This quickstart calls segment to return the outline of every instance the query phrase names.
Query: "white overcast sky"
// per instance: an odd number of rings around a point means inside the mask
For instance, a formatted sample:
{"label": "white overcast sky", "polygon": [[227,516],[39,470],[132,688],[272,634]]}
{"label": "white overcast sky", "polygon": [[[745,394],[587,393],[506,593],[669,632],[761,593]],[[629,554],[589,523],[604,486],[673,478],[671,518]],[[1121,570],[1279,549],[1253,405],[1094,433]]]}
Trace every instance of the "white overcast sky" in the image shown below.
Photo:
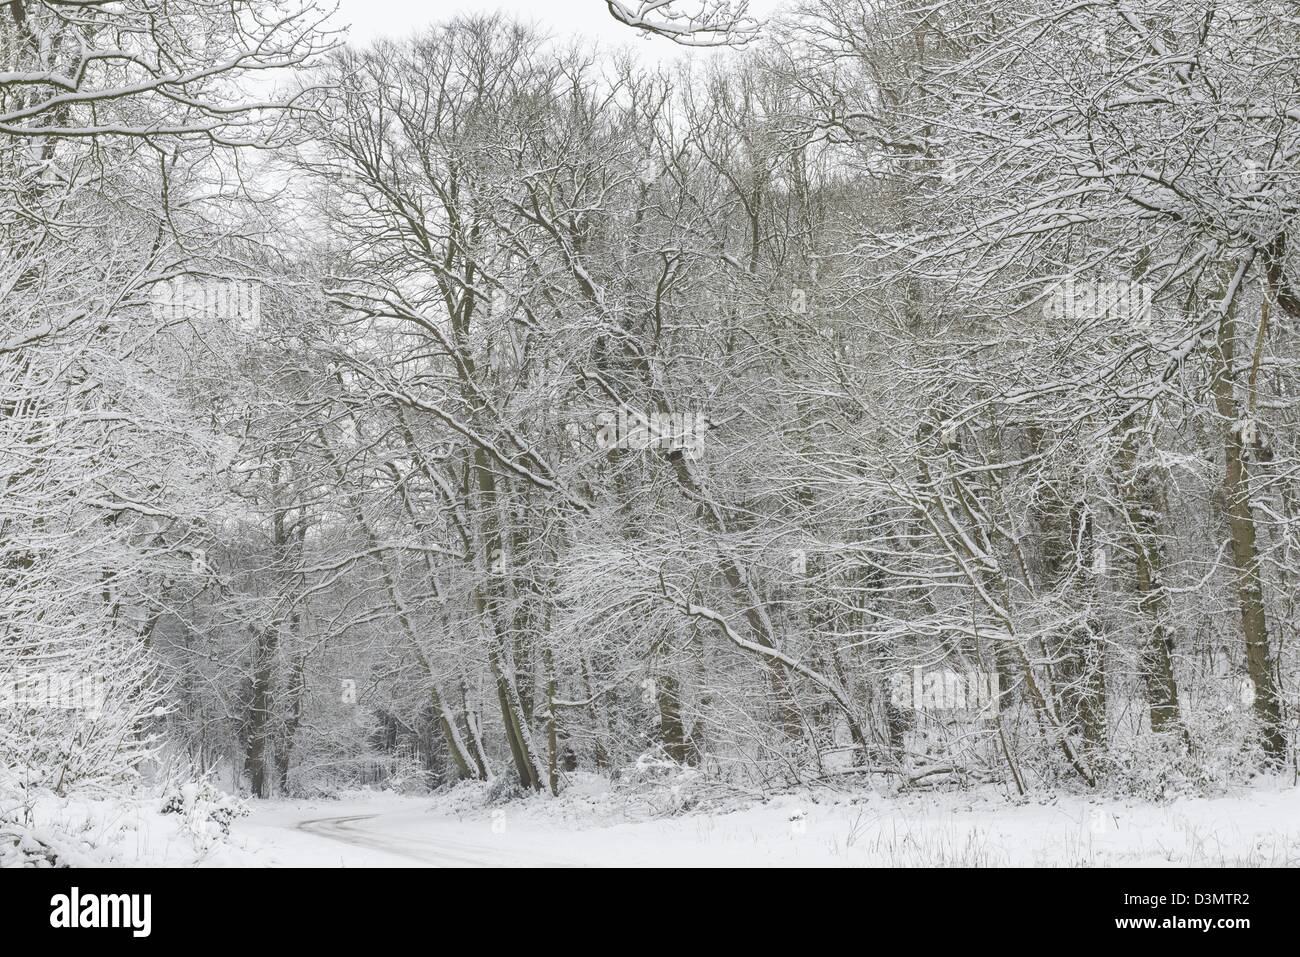
{"label": "white overcast sky", "polygon": [[[663,37],[642,38],[640,32],[621,25],[610,16],[603,0],[339,0],[339,21],[352,24],[351,39],[357,44],[384,36],[399,38],[419,27],[463,13],[500,11],[526,21],[535,22],[545,31],[558,38],[584,35],[610,47],[626,45],[649,60],[669,59],[686,51]],[[779,0],[751,0],[751,9],[760,16],[774,11],[780,4]]]}

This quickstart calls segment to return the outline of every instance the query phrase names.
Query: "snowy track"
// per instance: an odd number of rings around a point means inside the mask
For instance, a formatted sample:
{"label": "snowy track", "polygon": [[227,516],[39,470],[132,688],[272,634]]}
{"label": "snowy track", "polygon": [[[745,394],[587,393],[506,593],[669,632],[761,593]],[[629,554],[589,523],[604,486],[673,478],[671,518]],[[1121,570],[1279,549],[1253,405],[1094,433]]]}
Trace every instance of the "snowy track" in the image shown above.
{"label": "snowy track", "polygon": [[580,866],[577,862],[541,856],[525,848],[492,846],[445,836],[442,832],[458,830],[458,824],[448,821],[418,822],[414,828],[407,812],[359,814],[304,820],[296,824],[296,830],[344,844],[404,859],[408,866],[455,867],[567,867]]}
{"label": "snowy track", "polygon": [[1297,866],[1300,862],[1300,790],[1288,781],[1279,780],[1238,793],[1211,798],[1184,798],[1161,804],[1101,800],[1078,795],[1044,795],[1041,800],[1012,805],[996,794],[939,794],[886,798],[875,795],[780,795],[754,805],[712,814],[619,817],[595,791],[484,808],[453,794],[426,797],[352,796],[336,801],[256,802],[251,815],[236,822],[233,835],[269,866],[360,867],[472,867],[851,866],[897,867],[966,866]]}

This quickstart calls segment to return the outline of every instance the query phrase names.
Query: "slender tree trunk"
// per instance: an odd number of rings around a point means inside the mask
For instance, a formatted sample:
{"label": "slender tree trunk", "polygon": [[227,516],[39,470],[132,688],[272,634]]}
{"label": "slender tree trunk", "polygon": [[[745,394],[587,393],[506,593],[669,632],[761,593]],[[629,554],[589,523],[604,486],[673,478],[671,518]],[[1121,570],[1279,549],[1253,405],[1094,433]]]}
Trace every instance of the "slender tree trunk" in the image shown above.
{"label": "slender tree trunk", "polygon": [[544,655],[547,672],[547,743],[548,747],[547,762],[548,785],[552,796],[558,796],[558,719],[555,706],[557,686],[553,656],[548,648]]}
{"label": "slender tree trunk", "polygon": [[1186,733],[1181,720],[1177,686],[1171,655],[1173,640],[1166,624],[1169,618],[1168,596],[1161,580],[1162,550],[1159,540],[1159,502],[1152,478],[1138,458],[1136,428],[1129,419],[1124,425],[1129,429],[1121,445],[1119,464],[1122,474],[1124,507],[1135,564],[1135,585],[1141,609],[1149,623],[1149,631],[1140,643],[1139,666],[1148,701],[1150,725],[1154,733],[1180,733],[1186,741]]}
{"label": "slender tree trunk", "polygon": [[[1079,676],[1078,718],[1086,752],[1094,758],[1106,750],[1108,738],[1106,667],[1106,647],[1100,624],[1090,615],[1073,636],[1072,649],[1078,660],[1081,672]],[[1084,595],[1087,602],[1095,601],[1098,591],[1096,577],[1101,571],[1095,567],[1095,537],[1092,517],[1083,502],[1076,502],[1071,511],[1071,540],[1079,542],[1078,555],[1080,563],[1086,565]]]}
{"label": "slender tree trunk", "polygon": [[299,655],[294,661],[286,691],[288,700],[288,715],[286,719],[283,740],[276,752],[276,760],[278,783],[278,794],[285,795],[288,790],[288,779],[297,731],[301,721],[306,688],[305,665],[305,655]]}
{"label": "slender tree trunk", "polygon": [[521,785],[534,790],[542,790],[541,764],[533,745],[531,733],[525,717],[513,674],[513,666],[506,651],[497,647],[489,652],[489,663],[495,680],[507,738]]}
{"label": "slender tree trunk", "polygon": [[249,777],[251,790],[255,797],[268,798],[270,794],[267,760],[272,702],[271,688],[278,641],[278,628],[272,626],[256,629],[252,681],[252,696],[248,721],[249,727],[248,744],[245,761],[245,770]]}
{"label": "slender tree trunk", "polygon": [[471,756],[478,771],[478,775],[481,780],[489,780],[492,776],[490,768],[482,741],[482,732],[478,711],[471,707],[468,687],[463,678],[460,687],[462,703],[462,710],[467,731],[467,739]]}
{"label": "slender tree trunk", "polygon": [[[437,680],[431,664],[422,650],[413,625],[391,569],[387,551],[381,548],[378,538],[366,517],[360,499],[354,494],[350,493],[345,496],[354,521],[365,539],[369,552],[376,555],[382,583],[391,608],[395,613],[404,638],[428,675],[430,684],[430,696],[436,718],[459,778],[464,779],[476,777],[467,751],[460,737],[454,720],[437,686]],[[333,468],[340,487],[347,488],[345,474],[333,451],[323,430],[317,433],[322,447]]]}
{"label": "slender tree trunk", "polygon": [[1224,428],[1225,464],[1224,488],[1226,519],[1228,523],[1248,675],[1254,687],[1254,708],[1266,757],[1275,764],[1285,759],[1286,742],[1281,726],[1280,707],[1272,670],[1272,658],[1264,596],[1264,587],[1257,546],[1257,532],[1251,501],[1248,453],[1242,434],[1246,427],[1235,391],[1235,302],[1227,305],[1218,327],[1215,373],[1212,386],[1216,408]]}
{"label": "slender tree trunk", "polygon": [[687,759],[686,736],[681,717],[680,684],[674,676],[664,672],[657,680],[658,691],[657,698],[660,720],[660,740],[669,759],[680,764],[685,764]]}

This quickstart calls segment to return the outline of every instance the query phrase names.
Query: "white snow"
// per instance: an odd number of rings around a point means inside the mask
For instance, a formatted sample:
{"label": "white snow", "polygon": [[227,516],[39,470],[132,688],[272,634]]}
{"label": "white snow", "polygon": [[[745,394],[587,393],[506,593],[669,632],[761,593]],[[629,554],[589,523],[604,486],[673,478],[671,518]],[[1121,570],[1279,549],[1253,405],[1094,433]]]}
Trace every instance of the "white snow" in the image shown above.
{"label": "white snow", "polygon": [[126,866],[260,866],[266,859],[245,842],[227,840],[216,826],[182,814],[161,814],[159,797],[121,798],[62,798],[47,794],[21,805],[11,800],[0,803],[0,867],[11,867],[42,860],[52,852],[61,865],[80,867]]}
{"label": "white snow", "polygon": [[588,781],[555,799],[542,797],[484,806],[482,787],[467,786],[430,798],[354,793],[339,801],[263,802],[233,828],[232,843],[268,866],[1173,866],[1297,865],[1300,861],[1300,791],[1292,783],[1273,780],[1220,798],[1184,799],[1160,806],[1057,795],[1014,806],[998,793],[926,793],[904,797],[820,792],[793,793],[734,810],[658,815]]}

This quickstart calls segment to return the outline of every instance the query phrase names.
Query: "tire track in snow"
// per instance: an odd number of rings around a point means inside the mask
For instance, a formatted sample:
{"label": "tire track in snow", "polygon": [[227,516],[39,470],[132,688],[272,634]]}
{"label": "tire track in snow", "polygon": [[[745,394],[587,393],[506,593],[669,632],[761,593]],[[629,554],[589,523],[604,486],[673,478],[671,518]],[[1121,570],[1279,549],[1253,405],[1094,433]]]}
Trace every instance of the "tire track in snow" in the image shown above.
{"label": "tire track in snow", "polygon": [[582,866],[576,862],[543,857],[522,849],[508,851],[483,845],[435,837],[389,834],[361,827],[360,822],[381,819],[381,813],[301,820],[295,827],[300,831],[354,846],[383,852],[436,867],[523,867],[527,866],[566,867]]}

